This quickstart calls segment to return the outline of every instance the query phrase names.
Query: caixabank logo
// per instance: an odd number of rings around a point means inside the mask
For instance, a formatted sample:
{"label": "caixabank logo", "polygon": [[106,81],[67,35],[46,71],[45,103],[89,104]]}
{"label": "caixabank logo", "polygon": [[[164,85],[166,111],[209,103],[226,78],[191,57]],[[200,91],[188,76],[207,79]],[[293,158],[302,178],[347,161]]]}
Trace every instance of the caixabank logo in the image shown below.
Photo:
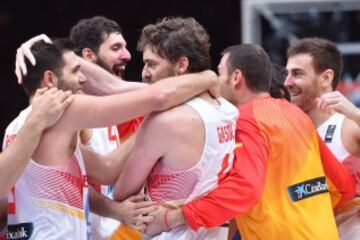
{"label": "caixabank logo", "polygon": [[328,192],[328,185],[327,185],[325,177],[320,177],[318,178],[312,179],[299,183],[292,185],[288,187],[288,192],[290,197],[293,202],[299,201],[313,196],[327,192]]}
{"label": "caixabank logo", "polygon": [[27,240],[31,238],[33,231],[33,223],[20,223],[22,224],[12,225],[8,225],[7,230],[7,238],[5,239],[11,240],[9,239],[18,240]]}

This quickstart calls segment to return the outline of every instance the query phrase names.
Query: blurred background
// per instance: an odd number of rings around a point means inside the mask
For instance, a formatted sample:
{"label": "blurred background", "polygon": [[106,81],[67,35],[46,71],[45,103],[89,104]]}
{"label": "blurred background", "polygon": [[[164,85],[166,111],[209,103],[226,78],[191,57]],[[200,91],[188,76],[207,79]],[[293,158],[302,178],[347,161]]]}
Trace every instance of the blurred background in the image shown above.
{"label": "blurred background", "polygon": [[81,19],[91,17],[95,15],[102,15],[118,22],[122,28],[132,57],[125,74],[126,79],[141,81],[142,57],[136,50],[136,44],[141,28],[146,25],[167,16],[193,16],[208,30],[211,40],[212,69],[216,69],[220,56],[220,52],[227,46],[244,42],[258,43],[264,47],[270,55],[273,61],[282,65],[286,64],[285,52],[289,42],[298,38],[313,36],[324,37],[337,43],[344,56],[344,69],[341,83],[339,87],[351,100],[360,106],[360,30],[360,0],[213,0],[155,0],[151,1],[139,0],[126,1],[122,0],[55,0],[51,1],[39,0],[26,1],[16,0],[0,0],[0,107],[1,111],[0,128],[0,138],[2,139],[5,128],[28,103],[22,88],[18,85],[14,72],[14,66],[16,49],[20,44],[36,34],[45,33],[50,36],[67,37],[71,27]]}

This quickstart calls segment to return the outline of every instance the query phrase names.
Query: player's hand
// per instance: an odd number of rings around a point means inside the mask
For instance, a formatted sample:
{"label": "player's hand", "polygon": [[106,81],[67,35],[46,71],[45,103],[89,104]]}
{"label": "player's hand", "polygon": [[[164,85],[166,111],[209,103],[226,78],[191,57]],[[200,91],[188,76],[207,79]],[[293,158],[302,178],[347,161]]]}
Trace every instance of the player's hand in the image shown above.
{"label": "player's hand", "polygon": [[214,98],[217,98],[221,96],[220,86],[220,82],[216,73],[211,70],[206,70],[206,72],[209,76],[209,78],[213,80],[214,83],[212,87],[208,90],[210,95]]}
{"label": "player's hand", "polygon": [[15,73],[17,77],[19,85],[20,84],[22,83],[22,76],[26,75],[27,74],[27,70],[25,62],[25,57],[28,59],[33,66],[37,63],[30,49],[36,42],[42,40],[48,43],[52,43],[52,42],[49,37],[44,34],[40,34],[32,38],[26,42],[21,45],[17,50],[16,56],[15,67]]}
{"label": "player's hand", "polygon": [[160,205],[157,210],[149,214],[153,217],[153,220],[149,223],[146,226],[143,232],[149,235],[153,236],[165,231],[166,231],[170,230],[167,227],[165,221],[164,223],[165,215],[166,211],[170,211],[168,209],[163,206]]}
{"label": "player's hand", "polygon": [[331,114],[334,112],[338,112],[350,118],[353,113],[357,111],[357,107],[344,96],[344,95],[337,91],[333,91],[333,92],[326,93],[316,99],[317,106],[320,110],[324,112],[324,113]]}
{"label": "player's hand", "polygon": [[46,89],[48,88],[43,88],[37,90],[32,101],[32,111],[28,119],[37,123],[37,126],[40,126],[43,130],[51,126],[57,122],[60,118],[66,109],[70,104],[74,98],[70,90],[65,92],[56,88]]}
{"label": "player's hand", "polygon": [[118,203],[119,204],[118,213],[118,220],[124,224],[130,227],[141,231],[145,229],[146,224],[149,224],[154,218],[148,214],[154,211],[159,207],[156,203],[149,201],[144,201],[144,194],[137,194],[139,195],[132,196],[127,199],[123,201]]}

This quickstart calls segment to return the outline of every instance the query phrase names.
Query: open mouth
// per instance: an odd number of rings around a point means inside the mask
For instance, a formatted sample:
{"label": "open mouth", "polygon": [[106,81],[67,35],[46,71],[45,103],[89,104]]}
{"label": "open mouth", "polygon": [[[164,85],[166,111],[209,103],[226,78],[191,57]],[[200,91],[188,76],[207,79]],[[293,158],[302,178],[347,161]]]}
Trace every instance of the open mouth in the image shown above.
{"label": "open mouth", "polygon": [[301,93],[300,89],[292,87],[290,88],[291,87],[287,87],[287,89],[289,93],[291,98],[295,98],[299,96]]}
{"label": "open mouth", "polygon": [[113,70],[114,73],[118,76],[122,76],[125,70],[126,65],[124,64],[116,64],[118,65],[114,65]]}
{"label": "open mouth", "polygon": [[293,97],[297,97],[301,94],[297,92],[298,93],[294,93],[290,92],[290,96]]}
{"label": "open mouth", "polygon": [[292,102],[296,104],[299,100],[301,96],[301,92],[300,91],[296,91],[292,90],[294,91],[289,91],[289,93],[291,101]]}

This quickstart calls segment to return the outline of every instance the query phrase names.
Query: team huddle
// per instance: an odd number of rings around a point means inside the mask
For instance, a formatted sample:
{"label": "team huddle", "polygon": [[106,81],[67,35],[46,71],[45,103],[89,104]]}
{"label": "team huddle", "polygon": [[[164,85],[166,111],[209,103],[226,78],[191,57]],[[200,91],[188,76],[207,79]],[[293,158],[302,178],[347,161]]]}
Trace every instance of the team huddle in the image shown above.
{"label": "team huddle", "polygon": [[124,81],[124,72],[131,57],[120,27],[116,22],[101,16],[81,20],[71,28],[69,38],[50,38],[43,34],[30,39],[19,47],[16,56],[15,72],[31,103],[7,127],[0,156],[0,239],[260,239],[332,239],[351,240],[360,239],[360,182],[360,110],[336,90],[342,72],[342,57],[336,45],[326,39],[306,38],[293,42],[288,49],[286,68],[275,64],[261,46],[254,44],[240,44],[224,48],[216,73],[210,70],[210,38],[205,28],[193,18],[166,18],[143,28],[136,47],[143,55],[142,82]]}

